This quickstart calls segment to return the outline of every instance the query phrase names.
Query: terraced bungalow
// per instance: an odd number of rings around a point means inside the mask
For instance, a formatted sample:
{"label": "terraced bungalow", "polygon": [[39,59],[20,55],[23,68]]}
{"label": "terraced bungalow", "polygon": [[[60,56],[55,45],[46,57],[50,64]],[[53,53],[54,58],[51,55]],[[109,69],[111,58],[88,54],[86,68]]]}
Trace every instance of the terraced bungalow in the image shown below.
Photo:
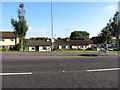
{"label": "terraced bungalow", "polygon": [[[54,45],[54,50],[84,50],[88,48],[90,48],[93,43],[93,41],[89,40],[74,40],[66,39],[64,40],[55,40]],[[28,43],[29,51],[51,51],[51,40],[29,40]]]}

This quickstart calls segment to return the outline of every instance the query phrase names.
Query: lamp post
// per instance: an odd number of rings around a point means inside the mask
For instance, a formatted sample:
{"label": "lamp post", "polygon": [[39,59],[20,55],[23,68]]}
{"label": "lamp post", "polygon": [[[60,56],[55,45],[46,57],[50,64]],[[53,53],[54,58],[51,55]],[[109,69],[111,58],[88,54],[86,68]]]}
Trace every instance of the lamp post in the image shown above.
{"label": "lamp post", "polygon": [[52,0],[51,1],[51,30],[52,34],[51,41],[52,49],[51,47],[52,52],[54,48],[54,34],[53,21],[53,5]]}

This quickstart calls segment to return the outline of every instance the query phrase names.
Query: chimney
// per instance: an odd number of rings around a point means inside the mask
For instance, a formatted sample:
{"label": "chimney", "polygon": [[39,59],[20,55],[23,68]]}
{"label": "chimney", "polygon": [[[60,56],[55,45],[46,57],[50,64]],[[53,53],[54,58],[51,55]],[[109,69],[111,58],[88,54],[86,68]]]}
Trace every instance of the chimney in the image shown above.
{"label": "chimney", "polygon": [[70,41],[70,38],[65,38],[66,41]]}
{"label": "chimney", "polygon": [[48,38],[46,38],[45,41],[50,41],[50,39]]}

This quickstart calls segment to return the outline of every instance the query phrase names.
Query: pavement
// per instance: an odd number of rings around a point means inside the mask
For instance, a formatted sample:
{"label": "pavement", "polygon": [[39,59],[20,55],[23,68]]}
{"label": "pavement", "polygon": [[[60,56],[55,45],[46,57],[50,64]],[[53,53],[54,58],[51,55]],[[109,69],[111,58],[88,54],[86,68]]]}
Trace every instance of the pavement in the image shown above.
{"label": "pavement", "polygon": [[26,56],[120,56],[120,53],[99,53],[101,54],[97,53],[80,53],[74,52],[76,53],[66,52],[2,52],[2,55],[16,55],[14,56],[18,55],[19,57],[19,55]]}
{"label": "pavement", "polygon": [[118,66],[118,57],[116,56],[93,56],[95,57],[89,56],[60,56],[49,56],[51,55],[45,56],[43,52],[42,55],[36,53],[29,55],[31,54],[24,55],[21,53],[15,54],[17,55],[9,54],[4,54],[3,52],[2,59],[2,73],[0,73],[0,74],[2,77],[2,87],[5,88],[120,88],[120,85],[118,81],[119,79],[118,77],[120,69]]}

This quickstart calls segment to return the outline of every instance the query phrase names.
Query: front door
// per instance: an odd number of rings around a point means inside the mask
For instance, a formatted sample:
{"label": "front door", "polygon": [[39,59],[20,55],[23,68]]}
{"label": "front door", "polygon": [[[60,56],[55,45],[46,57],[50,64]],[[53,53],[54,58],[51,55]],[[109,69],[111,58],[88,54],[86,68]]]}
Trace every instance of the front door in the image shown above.
{"label": "front door", "polygon": [[39,51],[39,46],[36,46],[35,49],[35,51]]}

